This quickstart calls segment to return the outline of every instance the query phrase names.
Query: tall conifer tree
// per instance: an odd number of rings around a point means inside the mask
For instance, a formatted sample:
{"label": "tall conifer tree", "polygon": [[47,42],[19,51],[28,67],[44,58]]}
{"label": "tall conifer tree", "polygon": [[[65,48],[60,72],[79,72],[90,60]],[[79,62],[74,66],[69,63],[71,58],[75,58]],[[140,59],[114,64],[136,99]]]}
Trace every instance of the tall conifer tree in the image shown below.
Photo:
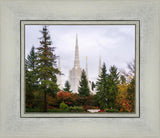
{"label": "tall conifer tree", "polygon": [[108,76],[108,84],[109,88],[108,99],[108,108],[116,108],[116,102],[115,104],[116,97],[118,93],[118,86],[120,82],[119,79],[119,74],[117,69],[116,66],[111,66],[109,72],[110,70],[110,74]]}
{"label": "tall conifer tree", "polygon": [[102,70],[100,75],[96,84],[97,86],[97,94],[96,94],[98,99],[98,103],[99,103],[101,109],[105,109],[107,106],[108,92],[107,77],[108,76],[107,73],[105,62],[102,67]]}
{"label": "tall conifer tree", "polygon": [[32,46],[30,53],[27,57],[27,62],[26,60],[27,68],[30,70],[34,70],[36,65],[36,57],[35,48],[36,47]]}
{"label": "tall conifer tree", "polygon": [[69,81],[66,81],[65,84],[65,88],[63,90],[71,93],[72,91],[70,89],[71,85],[70,87]]}
{"label": "tall conifer tree", "polygon": [[80,85],[78,89],[79,95],[82,97],[89,96],[90,94],[89,85],[88,87],[88,82],[85,71],[83,69],[82,72],[81,79],[79,85]]}
{"label": "tall conifer tree", "polygon": [[57,56],[52,52],[55,52],[55,47],[51,46],[52,44],[47,27],[48,26],[44,26],[41,32],[42,33],[42,37],[40,39],[40,45],[37,49],[37,65],[36,69],[38,73],[38,76],[41,89],[43,91],[44,95],[44,112],[48,111],[47,110],[47,93],[50,89],[51,90],[55,93],[59,91],[58,86],[56,83],[57,81],[56,74],[60,73],[59,72],[58,68],[56,66],[56,62]]}
{"label": "tall conifer tree", "polygon": [[31,108],[33,107],[33,103],[34,97],[33,92],[37,87],[37,80],[35,68],[36,56],[34,45],[31,49],[30,53],[29,54],[25,60],[25,90],[26,98],[25,96],[26,100],[26,105],[30,107]]}

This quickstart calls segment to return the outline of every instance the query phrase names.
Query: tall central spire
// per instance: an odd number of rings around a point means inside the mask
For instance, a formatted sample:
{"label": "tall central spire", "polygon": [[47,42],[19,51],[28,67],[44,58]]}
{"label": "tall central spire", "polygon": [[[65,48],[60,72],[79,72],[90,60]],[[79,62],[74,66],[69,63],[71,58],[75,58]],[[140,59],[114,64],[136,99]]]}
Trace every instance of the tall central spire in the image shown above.
{"label": "tall central spire", "polygon": [[76,67],[80,67],[79,54],[78,40],[78,37],[76,33],[76,40],[75,53],[74,66]]}
{"label": "tall central spire", "polygon": [[99,77],[101,74],[102,69],[101,62],[101,57],[99,57]]}
{"label": "tall central spire", "polygon": [[88,80],[88,66],[87,55],[86,57],[86,74]]}

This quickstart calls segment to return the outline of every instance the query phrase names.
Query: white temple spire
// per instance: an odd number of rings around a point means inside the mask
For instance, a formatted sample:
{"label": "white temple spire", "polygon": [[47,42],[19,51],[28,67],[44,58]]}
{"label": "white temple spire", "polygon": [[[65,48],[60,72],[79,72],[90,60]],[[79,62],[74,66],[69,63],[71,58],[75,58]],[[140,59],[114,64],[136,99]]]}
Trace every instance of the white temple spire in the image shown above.
{"label": "white temple spire", "polygon": [[101,57],[99,57],[99,77],[101,74],[102,67],[101,64]]}
{"label": "white temple spire", "polygon": [[78,40],[78,35],[76,33],[76,40],[75,53],[74,66],[76,67],[80,67],[79,54]]}
{"label": "white temple spire", "polygon": [[78,36],[76,33],[76,37],[75,52],[74,66],[69,72],[69,82],[71,86],[71,89],[73,93],[78,93],[79,82],[81,77],[81,74],[82,70],[80,66],[79,53],[78,40]]}
{"label": "white temple spire", "polygon": [[86,76],[88,80],[88,66],[87,55],[86,57]]}

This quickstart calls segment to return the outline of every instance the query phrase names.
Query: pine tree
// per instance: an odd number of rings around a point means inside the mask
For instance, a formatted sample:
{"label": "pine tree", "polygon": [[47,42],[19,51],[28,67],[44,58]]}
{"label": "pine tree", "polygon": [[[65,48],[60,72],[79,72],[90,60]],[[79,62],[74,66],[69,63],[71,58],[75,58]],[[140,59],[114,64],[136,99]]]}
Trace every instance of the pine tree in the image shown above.
{"label": "pine tree", "polygon": [[60,73],[59,72],[58,68],[56,68],[56,62],[57,56],[54,54],[52,53],[55,51],[55,47],[51,47],[52,43],[50,39],[49,33],[47,27],[48,26],[44,26],[42,31],[39,32],[41,32],[43,36],[39,39],[41,39],[40,44],[41,44],[37,49],[37,60],[36,65],[37,65],[36,69],[38,73],[38,75],[40,87],[44,94],[44,112],[48,111],[47,110],[47,91],[48,93],[51,89],[54,93],[58,92],[58,85],[56,83],[57,81],[56,74]]}
{"label": "pine tree", "polygon": [[37,80],[37,76],[35,75],[37,74],[35,69],[36,65],[36,59],[37,61],[36,55],[35,48],[34,45],[31,49],[30,53],[27,57],[27,59],[25,59],[25,64],[26,72],[25,77],[26,75],[26,82],[29,86],[30,90],[32,90],[37,87],[37,82],[38,84]]}
{"label": "pine tree", "polygon": [[70,87],[69,81],[66,81],[65,84],[65,88],[63,90],[71,93],[72,91],[70,89],[71,85]]}
{"label": "pine tree", "polygon": [[110,70],[110,74],[108,76],[108,85],[109,89],[108,98],[108,108],[116,108],[116,102],[115,102],[117,94],[118,94],[118,84],[120,83],[119,80],[119,74],[117,69],[116,66],[111,66],[109,72]]}
{"label": "pine tree", "polygon": [[124,75],[121,75],[120,80],[121,84],[122,84],[126,83],[126,79]]}
{"label": "pine tree", "polygon": [[26,64],[28,69],[30,70],[34,70],[36,65],[36,57],[35,48],[36,47],[32,46],[30,53],[27,57],[27,59]]}
{"label": "pine tree", "polygon": [[98,102],[100,106],[101,109],[105,109],[107,106],[108,92],[107,77],[108,76],[105,63],[104,63],[102,67],[102,70],[98,80],[96,84],[97,86],[97,95],[96,93],[98,101]]}
{"label": "pine tree", "polygon": [[79,95],[82,97],[89,96],[90,94],[89,85],[88,87],[88,82],[85,71],[83,69],[82,72],[81,79],[79,85],[80,85],[78,89]]}
{"label": "pine tree", "polygon": [[25,60],[25,90],[26,98],[25,96],[26,100],[26,107],[32,108],[33,107],[33,103],[34,97],[33,92],[36,88],[37,90],[37,79],[36,75],[35,66],[36,57],[34,45],[31,49],[30,53]]}
{"label": "pine tree", "polygon": [[91,84],[92,89],[93,91],[96,86],[94,82],[91,83]]}

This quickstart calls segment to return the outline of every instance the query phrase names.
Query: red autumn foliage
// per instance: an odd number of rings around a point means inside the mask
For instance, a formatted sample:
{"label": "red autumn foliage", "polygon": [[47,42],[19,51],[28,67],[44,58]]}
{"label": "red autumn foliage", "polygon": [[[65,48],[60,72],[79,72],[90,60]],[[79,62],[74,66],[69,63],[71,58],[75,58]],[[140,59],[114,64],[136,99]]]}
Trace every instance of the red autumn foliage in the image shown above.
{"label": "red autumn foliage", "polygon": [[66,91],[67,92],[61,91],[57,93],[57,99],[58,103],[64,102],[66,104],[70,106],[78,105],[77,104],[77,100],[79,96],[78,95],[74,93],[70,93]]}
{"label": "red autumn foliage", "polygon": [[120,112],[126,111],[131,112],[132,107],[129,103],[129,101],[124,98],[121,106],[123,108],[120,108]]}
{"label": "red autumn foliage", "polygon": [[101,110],[97,112],[107,112],[103,109],[99,109]]}

